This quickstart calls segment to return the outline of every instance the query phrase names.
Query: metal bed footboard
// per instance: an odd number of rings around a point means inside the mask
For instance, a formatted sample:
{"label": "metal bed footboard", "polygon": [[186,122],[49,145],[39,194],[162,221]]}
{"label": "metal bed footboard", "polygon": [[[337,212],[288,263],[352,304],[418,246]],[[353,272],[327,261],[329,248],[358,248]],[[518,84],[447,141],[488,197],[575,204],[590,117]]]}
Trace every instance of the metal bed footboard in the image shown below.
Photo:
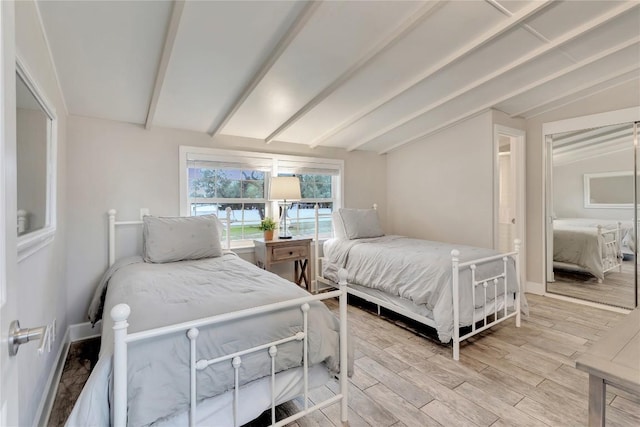
{"label": "metal bed footboard", "polygon": [[[459,360],[460,346],[461,342],[489,328],[515,316],[516,327],[521,327],[521,314],[520,301],[521,297],[520,274],[520,258],[521,239],[514,239],[514,252],[500,254],[493,256],[460,263],[458,250],[452,250],[452,283],[453,315],[454,323],[452,340],[453,344],[453,360]],[[431,319],[389,302],[347,286],[347,293],[355,296],[377,305],[379,316],[382,307],[435,329],[435,322]],[[471,331],[460,336],[460,303],[459,298],[461,286],[471,286],[473,298]],[[333,281],[322,276],[321,272],[323,257],[320,256],[319,243],[317,205],[316,206],[315,261],[315,289],[320,282],[334,287]],[[514,307],[509,311],[508,300],[508,288],[507,273],[509,258],[513,258],[515,265],[517,290],[514,297]],[[502,273],[488,278],[480,278],[476,276],[476,270],[479,265],[502,260],[503,268]],[[475,305],[476,307],[475,288],[481,285],[484,289],[484,301],[482,305],[483,315],[481,320],[482,326],[476,327]],[[487,289],[490,285],[494,287],[494,295],[498,294],[498,286],[503,286],[503,309],[498,309],[498,296],[493,300],[487,299]],[[471,283],[461,283],[460,276],[460,270],[471,269]],[[493,310],[489,312],[488,307],[493,303]],[[502,277],[504,279],[502,285],[497,285]],[[372,207],[377,210],[377,204]]]}
{"label": "metal bed footboard", "polygon": [[[601,260],[602,260],[603,274],[618,268],[621,273],[622,269],[621,233],[621,222],[618,222],[616,229],[604,230],[601,225],[597,225],[598,241],[602,243],[599,244]],[[599,283],[603,280],[599,279]]]}
{"label": "metal bed footboard", "polygon": [[[267,352],[271,358],[271,370],[269,374],[271,378],[271,421],[273,426],[281,426],[292,422],[310,413],[340,401],[341,405],[341,422],[347,422],[347,373],[348,369],[347,350],[347,318],[346,271],[337,290],[329,292],[238,311],[150,330],[128,334],[127,331],[130,308],[125,304],[117,304],[111,311],[111,316],[114,322],[114,413],[113,426],[126,426],[127,420],[127,344],[178,332],[185,332],[185,345],[190,345],[190,394],[189,425],[194,427],[197,417],[197,398],[196,393],[197,373],[216,363],[228,363],[230,369],[234,369],[233,410],[234,427],[239,425],[238,403],[241,397],[239,371],[244,355],[257,352]],[[313,405],[309,406],[308,353],[308,319],[309,303],[336,297],[339,299],[340,329],[340,393]],[[299,307],[302,314],[302,331],[280,339],[212,359],[197,359],[197,340],[200,328],[228,323],[259,314],[265,314],[292,307]],[[302,341],[303,345],[302,363],[304,380],[304,409],[276,423],[275,412],[276,403],[275,398],[275,362],[278,352],[278,346],[294,340]]]}

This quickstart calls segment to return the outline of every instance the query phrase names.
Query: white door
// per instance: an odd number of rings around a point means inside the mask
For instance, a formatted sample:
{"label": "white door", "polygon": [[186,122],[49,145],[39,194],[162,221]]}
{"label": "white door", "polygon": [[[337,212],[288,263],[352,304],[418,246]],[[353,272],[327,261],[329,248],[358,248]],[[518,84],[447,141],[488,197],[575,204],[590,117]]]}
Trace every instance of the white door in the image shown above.
{"label": "white door", "polygon": [[520,249],[521,283],[524,283],[526,269],[525,264],[525,207],[525,132],[521,130],[495,125],[494,130],[495,164],[494,174],[495,178],[494,191],[494,248],[504,252],[510,252],[514,250],[514,240],[519,239],[524,242]]}
{"label": "white door", "polygon": [[7,338],[10,322],[17,318],[16,274],[17,264],[16,197],[16,183],[15,162],[16,158],[15,99],[15,46],[14,23],[14,2],[0,1],[0,168],[0,334],[1,338],[0,347],[0,426],[14,426],[18,424],[18,370],[16,357],[9,357]]}

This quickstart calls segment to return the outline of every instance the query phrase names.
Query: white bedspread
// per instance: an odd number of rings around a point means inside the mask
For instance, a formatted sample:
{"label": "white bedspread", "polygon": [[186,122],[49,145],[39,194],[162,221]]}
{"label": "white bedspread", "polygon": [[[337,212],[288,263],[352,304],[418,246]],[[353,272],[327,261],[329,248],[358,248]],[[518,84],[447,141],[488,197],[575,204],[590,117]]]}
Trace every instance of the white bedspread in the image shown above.
{"label": "white bedspread", "polygon": [[[591,219],[570,219],[554,220],[553,229],[553,261],[575,265],[588,272],[600,280],[604,280],[604,267],[602,259],[603,252],[608,250],[604,243],[613,241],[614,237],[611,233],[599,237],[597,226],[601,225],[603,231],[614,230],[618,227],[616,221],[606,221]],[[620,237],[621,241],[625,241],[625,234],[627,243],[633,245],[633,241],[630,237],[633,233],[627,228],[621,227]],[[620,254],[610,253],[606,255],[616,258]]]}
{"label": "white bedspread", "polygon": [[628,253],[635,253],[635,242],[633,226],[633,221],[626,221],[610,220],[586,218],[559,218],[554,220],[554,229],[557,228],[561,229],[569,227],[584,227],[597,229],[598,225],[602,226],[603,230],[613,230],[617,228],[620,222],[620,235],[622,251]]}
{"label": "white bedspread", "polygon": [[[352,240],[329,239],[323,246],[325,259],[323,267],[323,276],[333,281],[337,281],[337,271],[344,267],[348,272],[348,282],[381,290],[392,295],[407,299],[432,311],[439,338],[442,342],[449,342],[453,333],[452,280],[451,249],[460,250],[460,262],[487,257],[498,254],[496,250],[456,245],[390,235],[376,238]],[[473,314],[470,269],[460,271],[460,321],[463,326],[472,324]],[[477,271],[477,280],[501,274],[504,268],[502,259],[494,262],[479,265]],[[517,292],[519,288],[513,260],[509,258],[507,280],[508,292]],[[476,309],[483,304],[484,296],[480,286],[476,291]],[[487,288],[489,300],[494,298],[493,285]],[[498,288],[498,296],[503,294],[504,285],[501,279]]]}
{"label": "white bedspread", "polygon": [[[73,414],[69,421],[73,425],[91,424],[109,414],[108,401],[104,398],[109,388],[113,340],[112,321],[107,314],[114,305],[125,302],[131,306],[129,333],[140,331],[306,296],[307,292],[290,282],[255,266],[231,253],[218,258],[162,264],[138,262],[124,262],[122,268],[110,269],[111,277],[101,283],[108,284],[105,302],[101,355],[84,391],[76,404],[75,413],[89,418],[84,420]],[[149,425],[174,417],[187,409],[189,400],[189,346],[184,332],[128,345],[128,425]],[[198,358],[214,358],[282,338],[301,330],[302,316],[299,308],[292,308],[253,317],[214,327],[201,328],[198,340]],[[339,370],[339,322],[321,302],[314,302],[309,313],[309,352],[311,365],[323,362],[334,371]],[[229,363],[219,363],[198,373],[198,400],[206,399],[227,391],[233,386],[233,371]],[[266,351],[244,356],[240,371],[241,385],[270,374],[270,358]],[[301,342],[290,342],[279,347],[276,362],[277,372],[301,366]],[[101,296],[102,288],[95,292]]]}

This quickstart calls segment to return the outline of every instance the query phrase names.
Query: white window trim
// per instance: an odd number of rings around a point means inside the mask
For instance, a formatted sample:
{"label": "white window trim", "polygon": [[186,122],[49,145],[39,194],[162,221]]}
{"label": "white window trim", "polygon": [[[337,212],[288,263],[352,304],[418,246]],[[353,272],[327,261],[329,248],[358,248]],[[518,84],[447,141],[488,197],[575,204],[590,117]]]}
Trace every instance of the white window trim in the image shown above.
{"label": "white window trim", "polygon": [[[250,156],[256,158],[270,159],[272,163],[271,176],[277,176],[278,170],[278,162],[282,160],[296,162],[302,167],[332,169],[337,169],[340,177],[339,184],[335,186],[334,203],[334,211],[342,207],[344,192],[344,160],[280,154],[248,151],[221,149],[203,147],[179,146],[179,174],[180,216],[190,216],[190,211],[188,193],[188,155],[195,155],[204,159],[219,160],[231,159]],[[248,247],[253,247],[253,243],[245,240],[241,241],[232,241],[232,249]],[[271,202],[267,201],[265,209],[267,215],[272,216],[277,210],[277,202]]]}

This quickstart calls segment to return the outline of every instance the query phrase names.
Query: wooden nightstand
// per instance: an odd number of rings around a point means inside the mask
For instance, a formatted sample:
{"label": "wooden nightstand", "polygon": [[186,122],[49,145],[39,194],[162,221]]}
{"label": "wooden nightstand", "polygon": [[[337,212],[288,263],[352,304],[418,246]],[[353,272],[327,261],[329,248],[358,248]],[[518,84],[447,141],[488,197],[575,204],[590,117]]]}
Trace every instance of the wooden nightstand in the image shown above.
{"label": "wooden nightstand", "polygon": [[264,269],[270,271],[273,264],[294,261],[294,274],[295,282],[300,286],[304,280],[305,288],[309,291],[309,270],[310,248],[312,239],[308,238],[304,239],[276,239],[268,241],[261,239],[254,240],[256,265]]}

